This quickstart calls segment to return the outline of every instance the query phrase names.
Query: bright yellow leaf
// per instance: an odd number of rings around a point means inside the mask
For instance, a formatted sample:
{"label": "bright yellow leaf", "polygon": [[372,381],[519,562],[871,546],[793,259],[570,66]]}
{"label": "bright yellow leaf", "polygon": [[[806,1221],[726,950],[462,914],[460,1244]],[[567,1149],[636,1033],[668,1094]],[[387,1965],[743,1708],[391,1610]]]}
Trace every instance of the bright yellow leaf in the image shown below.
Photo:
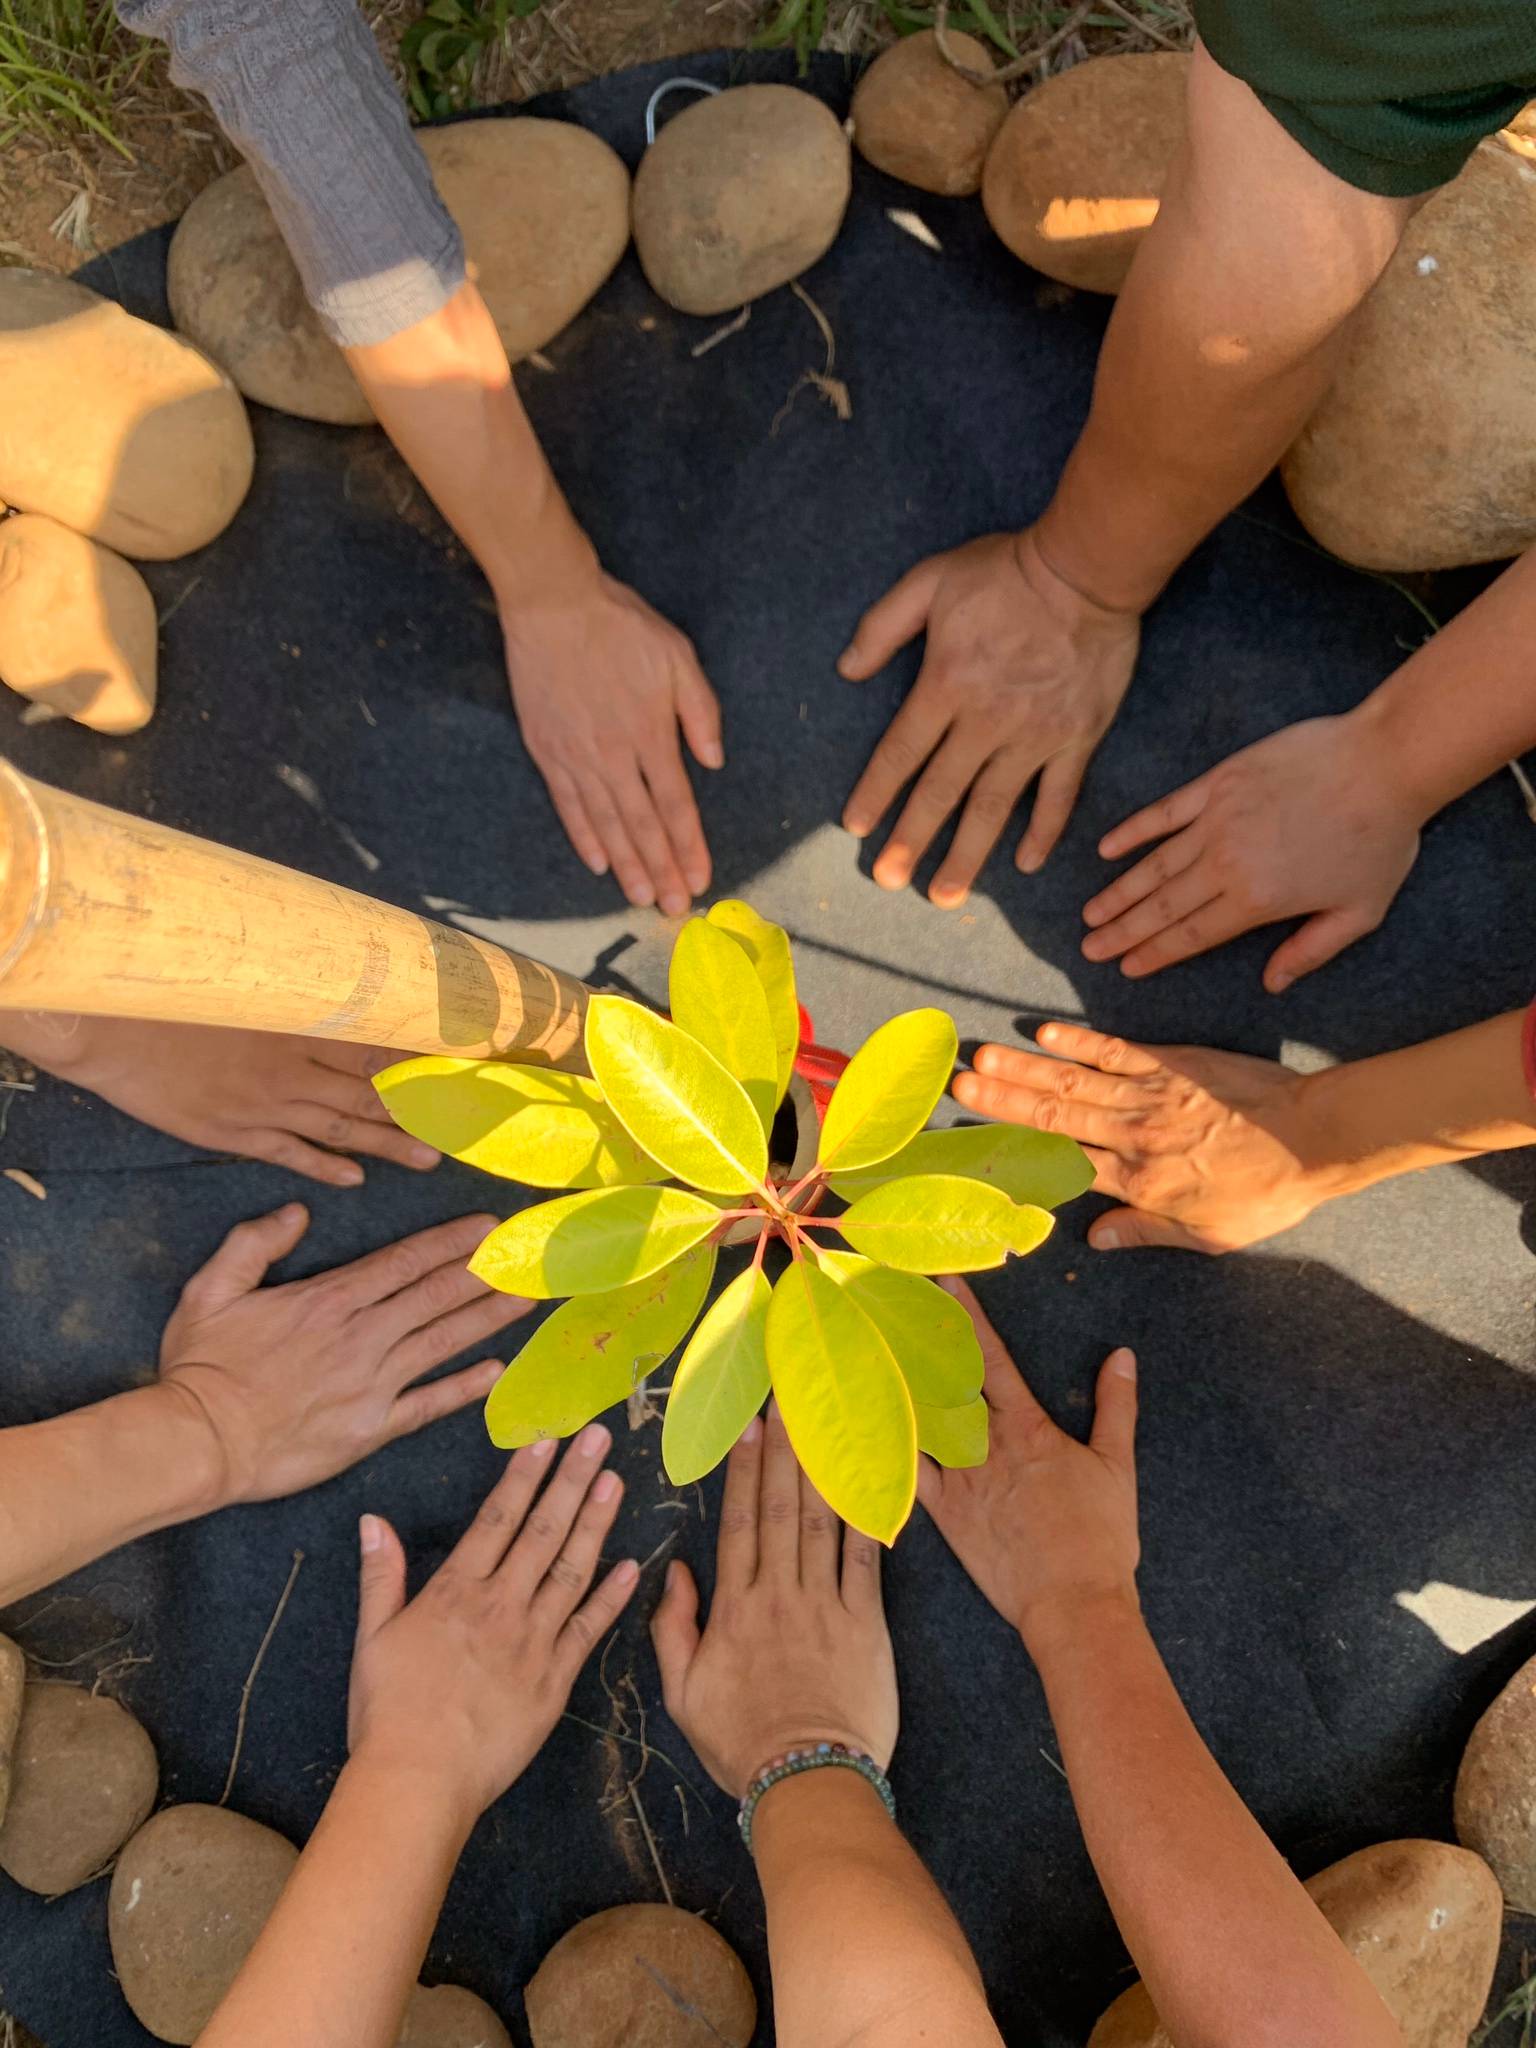
{"label": "bright yellow leaf", "polygon": [[883,1336],[848,1291],[804,1259],[795,1262],[775,1285],[767,1316],[767,1355],[775,1395],[797,1459],[828,1505],[849,1525],[882,1542],[890,1544],[909,1517],[916,1485],[916,1425],[907,1385]]}
{"label": "bright yellow leaf", "polygon": [[758,1113],[766,1135],[771,1129],[777,1104],[777,1057],[766,993],[748,953],[733,936],[701,917],[685,923],[675,944],[670,964],[669,999],[673,1022],[703,1045],[742,1085]]}
{"label": "bright yellow leaf", "polygon": [[767,1398],[770,1386],[764,1337],[772,1287],[760,1268],[750,1267],[730,1283],[700,1322],[678,1366],[667,1401],[662,1438],[662,1456],[668,1476],[677,1486],[703,1477],[722,1460]]}
{"label": "bright yellow leaf", "polygon": [[699,1313],[715,1267],[715,1248],[705,1245],[692,1250],[661,1271],[619,1289],[567,1301],[541,1324],[507,1367],[488,1398],[484,1412],[491,1440],[502,1449],[518,1448],[541,1437],[570,1435],[594,1416],[624,1400],[671,1354]]}
{"label": "bright yellow leaf", "polygon": [[950,1078],[958,1048],[956,1029],[950,1016],[930,1007],[901,1014],[877,1029],[859,1050],[837,1083],[823,1122],[817,1160],[824,1167],[850,1171],[882,1161],[908,1143],[927,1121]]}
{"label": "bright yellow leaf", "polygon": [[979,1397],[962,1406],[933,1406],[917,1402],[916,1413],[919,1449],[939,1464],[951,1469],[974,1467],[985,1463],[989,1445],[989,1418],[985,1400]]}
{"label": "bright yellow leaf", "polygon": [[980,1270],[1001,1265],[1009,1252],[1025,1254],[1036,1248],[1050,1232],[1054,1219],[1043,1209],[1014,1203],[999,1187],[957,1176],[926,1175],[885,1183],[858,1199],[838,1221],[848,1245],[876,1261],[913,1273],[953,1273]]}
{"label": "bright yellow leaf", "polygon": [[592,1072],[608,1103],[637,1145],[678,1178],[695,1187],[722,1194],[745,1194],[763,1183],[767,1169],[767,1144],[762,1122],[741,1084],[690,1034],[634,1001],[609,995],[593,995],[588,1004],[584,1042]]}
{"label": "bright yellow leaf", "polygon": [[944,1407],[967,1405],[980,1394],[984,1375],[984,1360],[971,1318],[957,1300],[934,1282],[915,1273],[897,1270],[853,1253],[827,1251],[820,1254],[822,1268],[847,1289],[880,1330],[897,1361],[915,1403]]}
{"label": "bright yellow leaf", "polygon": [[505,1221],[487,1236],[469,1262],[469,1270],[493,1288],[537,1299],[603,1292],[647,1276],[694,1247],[720,1225],[719,1208],[699,1195],[672,1188],[636,1187],[583,1192],[536,1205]]}
{"label": "bright yellow leaf", "polygon": [[414,1137],[479,1170],[541,1188],[581,1188],[644,1183],[666,1178],[666,1170],[639,1149],[604,1100],[596,1082],[554,1070],[504,1062],[426,1056],[397,1063],[375,1077],[373,1084],[394,1122]]}
{"label": "bright yellow leaf", "polygon": [[830,1176],[832,1189],[843,1199],[851,1202],[888,1180],[916,1174],[946,1174],[981,1180],[998,1186],[1015,1201],[1051,1210],[1083,1193],[1093,1185],[1094,1169],[1080,1145],[1066,1136],[1009,1125],[960,1125],[943,1130],[922,1131],[900,1150],[875,1166]]}
{"label": "bright yellow leaf", "polygon": [[715,903],[707,914],[708,923],[727,932],[749,956],[763,986],[774,1033],[777,1070],[776,1107],[787,1091],[799,1043],[799,1010],[791,947],[786,931],[761,917],[749,904],[732,898]]}

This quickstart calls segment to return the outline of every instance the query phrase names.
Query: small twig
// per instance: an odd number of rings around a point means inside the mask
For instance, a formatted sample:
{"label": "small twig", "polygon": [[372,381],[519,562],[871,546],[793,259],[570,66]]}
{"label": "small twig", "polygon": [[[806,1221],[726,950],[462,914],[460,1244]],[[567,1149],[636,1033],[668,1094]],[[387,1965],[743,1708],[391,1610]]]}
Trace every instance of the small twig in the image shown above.
{"label": "small twig", "polygon": [[1525,808],[1533,823],[1536,823],[1536,788],[1519,760],[1512,760],[1508,765],[1520,791]]}
{"label": "small twig", "polygon": [[650,1566],[668,1550],[677,1541],[677,1531],[673,1530],[661,1541],[641,1564],[639,1568],[639,1576],[643,1579]]}
{"label": "small twig", "polygon": [[673,1906],[675,1901],[652,1831],[639,1796],[637,1780],[632,1780],[628,1787],[628,1797],[637,1817],[667,1906]]}
{"label": "small twig", "polygon": [[743,306],[733,319],[715,330],[691,349],[690,354],[692,358],[697,359],[705,355],[722,342],[740,332],[749,321],[752,309],[750,303]]}
{"label": "small twig", "polygon": [[234,1745],[223,1790],[217,1803],[221,1807],[226,1804],[232,1791],[243,1744],[252,1691],[263,1662],[290,1597],[304,1558],[303,1550],[295,1549],[288,1577],[241,1690]]}
{"label": "small twig", "polygon": [[1153,27],[1145,17],[1135,13],[1119,0],[1101,0],[1101,4],[1117,15],[1132,28],[1168,50],[1182,51],[1183,46]]}
{"label": "small twig", "polygon": [[[1082,0],[1061,25],[1041,44],[1008,64],[983,71],[967,64],[954,51],[948,40],[948,0],[935,0],[933,31],[936,46],[945,62],[961,76],[976,85],[1003,85],[1027,76],[1082,24],[1094,4],[1094,0]],[[1125,9],[1117,7],[1115,11],[1124,14]]]}
{"label": "small twig", "polygon": [[176,596],[168,607],[160,616],[158,623],[161,631],[199,586],[203,577],[199,574],[192,577]]}

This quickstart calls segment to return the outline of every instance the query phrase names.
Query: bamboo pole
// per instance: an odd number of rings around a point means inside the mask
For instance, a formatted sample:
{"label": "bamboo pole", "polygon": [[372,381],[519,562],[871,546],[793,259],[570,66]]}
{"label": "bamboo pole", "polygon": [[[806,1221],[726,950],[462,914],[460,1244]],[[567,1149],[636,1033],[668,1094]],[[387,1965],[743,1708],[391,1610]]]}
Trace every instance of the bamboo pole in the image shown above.
{"label": "bamboo pole", "polygon": [[354,1041],[407,1051],[477,1057],[502,1055],[585,1073],[582,1034],[587,990],[570,976],[424,917],[266,860],[118,812],[31,780],[0,759],[0,1007],[244,1027]]}

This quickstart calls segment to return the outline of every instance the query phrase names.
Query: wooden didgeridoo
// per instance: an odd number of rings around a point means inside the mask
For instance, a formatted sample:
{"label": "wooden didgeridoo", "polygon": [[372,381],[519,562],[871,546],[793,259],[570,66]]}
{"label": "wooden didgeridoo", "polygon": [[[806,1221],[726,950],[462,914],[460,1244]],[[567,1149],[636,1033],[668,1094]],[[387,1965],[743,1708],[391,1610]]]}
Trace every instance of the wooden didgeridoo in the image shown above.
{"label": "wooden didgeridoo", "polygon": [[424,917],[272,862],[116,811],[31,780],[0,759],[0,1008],[251,1028],[360,1042],[409,1052],[510,1058],[586,1073],[582,1039],[587,990],[567,975]]}

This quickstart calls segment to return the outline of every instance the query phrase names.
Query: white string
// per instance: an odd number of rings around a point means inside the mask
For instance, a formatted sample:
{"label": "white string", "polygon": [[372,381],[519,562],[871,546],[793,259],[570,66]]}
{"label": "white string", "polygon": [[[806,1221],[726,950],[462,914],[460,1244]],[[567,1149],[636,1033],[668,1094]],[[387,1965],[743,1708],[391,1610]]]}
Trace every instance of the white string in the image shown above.
{"label": "white string", "polygon": [[719,87],[693,78],[678,76],[664,82],[656,88],[647,104],[645,115],[645,125],[647,146],[654,144],[656,137],[656,109],[664,96],[677,89],[689,89],[712,95],[720,91]]}

